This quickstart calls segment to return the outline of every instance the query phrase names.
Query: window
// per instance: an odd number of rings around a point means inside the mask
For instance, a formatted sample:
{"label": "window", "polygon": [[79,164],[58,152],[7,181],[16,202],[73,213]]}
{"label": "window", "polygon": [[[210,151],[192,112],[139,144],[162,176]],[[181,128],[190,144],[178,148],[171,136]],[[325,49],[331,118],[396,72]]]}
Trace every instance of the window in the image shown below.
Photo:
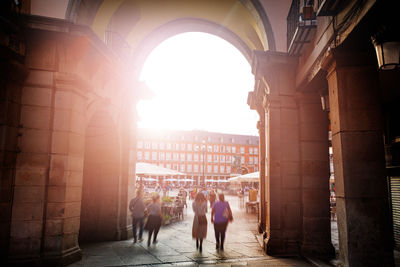
{"label": "window", "polygon": [[231,143],[235,143],[235,139],[233,138],[231,138]]}
{"label": "window", "polygon": [[226,166],[226,169],[227,173],[231,173],[231,166]]}
{"label": "window", "polygon": [[192,144],[187,144],[187,151],[192,151]]}
{"label": "window", "polygon": [[249,164],[253,164],[253,157],[249,157]]}
{"label": "window", "polygon": [[226,155],[226,162],[229,163],[231,162],[231,159],[232,157],[228,155],[227,157]]}
{"label": "window", "polygon": [[253,154],[253,148],[250,147],[249,150],[249,154]]}
{"label": "window", "polygon": [[236,153],[236,147],[234,146],[232,146],[232,153]]}
{"label": "window", "polygon": [[143,148],[143,141],[137,141],[137,148],[141,148],[139,149]]}
{"label": "window", "polygon": [[180,161],[185,161],[185,153],[181,153],[180,156]]}
{"label": "window", "polygon": [[192,165],[187,165],[187,172],[192,172]]}
{"label": "window", "polygon": [[151,142],[147,141],[145,143],[145,149],[150,149],[150,143]]}
{"label": "window", "polygon": [[142,151],[138,151],[137,154],[137,160],[142,160],[143,155]]}
{"label": "window", "polygon": [[225,153],[225,147],[226,146],[222,145],[221,148],[220,148],[222,153]]}
{"label": "window", "polygon": [[172,146],[172,144],[171,143],[167,143],[166,146],[166,147],[167,150],[171,150]]}
{"label": "window", "polygon": [[165,148],[165,145],[162,141],[159,145],[159,149],[162,150],[166,149]]}
{"label": "window", "polygon": [[258,164],[258,157],[254,157],[254,164]]}
{"label": "window", "polygon": [[178,161],[179,159],[179,154],[177,153],[173,153],[173,160]]}
{"label": "window", "polygon": [[211,142],[211,137],[209,137],[211,136],[207,137],[207,141],[210,142]]}
{"label": "window", "polygon": [[165,160],[165,153],[163,152],[159,152],[159,160]]}
{"label": "window", "polygon": [[171,169],[171,164],[167,163],[166,166],[166,168]]}
{"label": "window", "polygon": [[182,151],[185,150],[186,146],[185,148],[185,143],[181,143],[181,149]]}
{"label": "window", "polygon": [[152,142],[152,149],[155,150],[158,148],[158,144],[156,142]]}
{"label": "window", "polygon": [[145,160],[150,160],[150,153],[151,152],[147,151],[145,153]]}
{"label": "window", "polygon": [[152,160],[157,160],[157,152],[152,152]]}
{"label": "window", "polygon": [[187,161],[191,162],[192,160],[192,154],[190,153],[188,154],[187,155]]}
{"label": "window", "polygon": [[207,167],[207,173],[211,173],[212,171],[212,167],[213,166],[209,165]]}
{"label": "window", "polygon": [[219,146],[218,145],[214,145],[214,152],[218,152],[219,150]]}
{"label": "window", "polygon": [[220,162],[225,162],[225,157],[226,156],[222,155],[220,157]]}
{"label": "window", "polygon": [[176,143],[174,147],[175,147],[175,150],[179,150],[179,144]]}
{"label": "window", "polygon": [[194,167],[194,171],[196,174],[199,170],[199,166],[197,165],[192,166]]}
{"label": "window", "polygon": [[171,153],[167,152],[166,155],[166,160],[169,161],[173,158],[171,158]]}
{"label": "window", "polygon": [[199,151],[200,149],[199,145],[197,144],[195,145],[194,146],[194,151]]}
{"label": "window", "polygon": [[207,155],[207,162],[212,162],[212,155]]}
{"label": "window", "polygon": [[223,173],[225,172],[225,166],[220,166],[220,172]]}
{"label": "window", "polygon": [[194,161],[197,162],[199,161],[199,154],[195,153],[197,154],[194,154]]}
{"label": "window", "polygon": [[214,155],[214,162],[219,162],[219,156],[218,155]]}
{"label": "window", "polygon": [[219,169],[217,164],[216,166],[215,164],[214,169],[214,173],[218,173],[218,169]]}
{"label": "window", "polygon": [[240,153],[243,154],[245,153],[245,147],[240,147]]}
{"label": "window", "polygon": [[254,154],[258,154],[258,148],[254,148]]}
{"label": "window", "polygon": [[185,165],[181,164],[183,165],[180,165],[180,170],[181,172],[185,172]]}
{"label": "window", "polygon": [[207,152],[212,152],[212,147],[213,146],[209,145],[207,147]]}
{"label": "window", "polygon": [[200,156],[200,161],[203,162],[204,160],[204,155],[202,153]]}
{"label": "window", "polygon": [[231,146],[226,146],[226,151],[229,153],[231,153]]}
{"label": "window", "polygon": [[246,157],[242,156],[240,157],[241,161],[240,161],[242,164],[245,163],[245,158]]}

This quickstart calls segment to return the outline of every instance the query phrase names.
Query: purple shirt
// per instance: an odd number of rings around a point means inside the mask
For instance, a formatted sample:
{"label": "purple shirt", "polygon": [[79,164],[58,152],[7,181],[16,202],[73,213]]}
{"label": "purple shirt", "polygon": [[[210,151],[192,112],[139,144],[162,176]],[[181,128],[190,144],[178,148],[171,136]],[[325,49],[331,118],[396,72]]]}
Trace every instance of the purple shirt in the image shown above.
{"label": "purple shirt", "polygon": [[214,203],[212,208],[214,211],[214,223],[219,223],[226,222],[229,220],[223,216],[223,214],[225,210],[229,206],[228,202],[224,201],[223,202],[219,201],[218,201]]}

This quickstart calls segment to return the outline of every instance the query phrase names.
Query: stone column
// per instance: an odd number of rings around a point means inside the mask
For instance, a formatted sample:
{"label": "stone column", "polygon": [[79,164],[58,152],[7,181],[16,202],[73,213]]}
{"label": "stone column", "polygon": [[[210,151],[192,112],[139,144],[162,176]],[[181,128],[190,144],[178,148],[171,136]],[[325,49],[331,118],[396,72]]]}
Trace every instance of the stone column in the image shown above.
{"label": "stone column", "polygon": [[301,202],[300,157],[298,108],[295,98],[295,75],[296,59],[290,57],[283,53],[269,52],[256,52],[253,61],[253,72],[258,76],[262,76],[267,89],[264,105],[267,115],[267,175],[266,188],[268,188],[267,197],[267,210],[268,218],[266,222],[267,239],[265,241],[266,252],[270,255],[288,255],[299,254],[301,235]]}
{"label": "stone column", "polygon": [[5,57],[5,53],[0,55],[2,62],[0,65],[0,150],[0,229],[0,258],[5,259],[7,256],[9,244],[10,228],[12,212],[13,193],[14,191],[16,164],[17,156],[20,150],[18,146],[18,141],[20,133],[20,126],[21,90],[27,74],[27,71],[21,63],[14,59]]}
{"label": "stone column", "polygon": [[267,190],[266,185],[266,146],[265,123],[265,111],[262,107],[259,111],[260,119],[257,124],[257,127],[259,131],[259,163],[260,185],[260,199],[259,208],[260,212],[259,219],[259,223],[258,227],[259,233],[265,233],[266,227],[266,222],[267,218],[266,209],[267,204],[265,195]]}
{"label": "stone column", "polygon": [[318,92],[313,92],[301,93],[298,98],[300,117],[300,143],[302,187],[302,202],[303,206],[302,213],[303,218],[302,227],[302,243],[301,247],[302,255],[312,255],[313,257],[326,258],[334,257],[335,251],[331,241],[329,179],[330,175],[329,166],[328,120],[328,113],[322,110],[320,97]]}
{"label": "stone column", "polygon": [[43,262],[50,264],[63,262],[67,263],[79,259],[81,255],[78,243],[78,238],[80,221],[81,201],[85,133],[85,96],[80,92],[82,85],[82,81],[74,75],[62,73],[53,73],[53,82],[55,87],[51,97],[50,128],[49,167],[47,182],[46,204],[44,214],[45,219],[42,246]]}
{"label": "stone column", "polygon": [[337,212],[340,246],[340,258],[345,266],[394,266],[393,257],[392,224],[391,226],[388,198],[388,190],[386,180],[381,107],[378,86],[378,74],[376,70],[376,61],[368,62],[368,55],[332,50],[325,59],[323,63],[326,70],[329,89],[333,151],[337,204]]}
{"label": "stone column", "polygon": [[267,190],[266,185],[266,160],[266,146],[265,123],[265,111],[262,105],[265,93],[265,88],[261,85],[259,81],[256,81],[256,86],[253,92],[249,92],[247,101],[249,106],[252,110],[256,110],[259,115],[260,119],[257,123],[257,127],[259,131],[259,174],[260,184],[259,188],[260,192],[259,213],[258,224],[258,231],[266,236],[266,228],[267,214],[266,212],[268,204],[266,198],[266,194]]}

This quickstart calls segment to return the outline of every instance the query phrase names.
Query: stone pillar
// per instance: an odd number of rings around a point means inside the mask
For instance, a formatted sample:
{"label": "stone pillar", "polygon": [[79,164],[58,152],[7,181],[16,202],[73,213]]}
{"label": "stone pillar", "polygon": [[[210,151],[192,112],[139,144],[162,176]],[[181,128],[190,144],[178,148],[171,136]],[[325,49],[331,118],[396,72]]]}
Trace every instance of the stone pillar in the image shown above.
{"label": "stone pillar", "polygon": [[300,117],[300,144],[302,187],[302,202],[303,206],[302,213],[302,243],[301,247],[302,255],[312,255],[313,257],[328,258],[334,257],[335,251],[331,242],[329,177],[330,177],[329,164],[328,122],[328,113],[322,110],[320,97],[318,92],[309,92],[307,93],[301,93],[298,98]]}
{"label": "stone pillar", "polygon": [[27,75],[27,71],[21,63],[14,59],[8,58],[3,54],[1,54],[2,63],[0,65],[0,152],[0,258],[3,259],[7,258],[9,244],[10,228],[12,212],[12,207],[15,178],[15,169],[17,156],[19,152],[18,143],[20,128],[21,88]]}
{"label": "stone pillar", "polygon": [[267,189],[266,186],[266,147],[265,122],[265,111],[263,105],[262,105],[265,93],[265,89],[259,81],[256,81],[256,86],[253,92],[249,92],[247,101],[249,105],[252,110],[256,110],[259,115],[260,119],[257,123],[257,127],[259,131],[259,174],[260,184],[259,188],[260,192],[259,212],[258,225],[258,229],[259,233],[266,235],[266,228],[267,214],[266,212],[268,204],[266,198]]}
{"label": "stone pillar", "polygon": [[267,88],[265,106],[267,114],[267,175],[266,188],[268,188],[267,197],[267,212],[268,216],[266,224],[267,238],[265,242],[266,252],[270,255],[295,255],[299,254],[301,235],[301,199],[300,160],[299,128],[298,109],[295,97],[295,75],[296,59],[290,57],[283,53],[269,52],[256,52],[253,61],[253,72],[258,76],[262,76]]}
{"label": "stone pillar", "polygon": [[392,228],[390,217],[388,198],[388,190],[386,180],[381,107],[380,106],[376,62],[367,62],[368,55],[333,50],[325,59],[323,63],[326,70],[329,87],[329,93],[332,133],[333,155],[334,160],[338,223],[340,246],[340,258],[345,266],[394,266],[393,254]]}
{"label": "stone pillar", "polygon": [[266,201],[266,190],[267,192],[266,183],[266,146],[265,123],[265,111],[262,107],[259,111],[260,119],[257,124],[257,127],[259,131],[259,163],[260,185],[260,199],[259,203],[260,207],[259,208],[260,212],[259,219],[259,223],[258,227],[259,233],[265,233],[267,216],[266,211],[267,202]]}

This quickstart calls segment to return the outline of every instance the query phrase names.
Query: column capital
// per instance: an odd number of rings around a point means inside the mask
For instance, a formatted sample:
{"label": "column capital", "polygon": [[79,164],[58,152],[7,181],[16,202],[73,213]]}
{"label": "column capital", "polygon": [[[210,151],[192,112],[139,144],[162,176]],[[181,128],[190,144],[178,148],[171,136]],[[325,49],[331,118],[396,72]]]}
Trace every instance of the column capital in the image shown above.
{"label": "column capital", "polygon": [[377,69],[377,66],[375,56],[368,53],[361,51],[354,51],[347,49],[340,48],[332,48],[327,51],[324,55],[321,62],[321,68],[327,72],[327,75],[330,75],[331,72],[338,68],[353,67],[366,68],[370,69],[372,68]]}

